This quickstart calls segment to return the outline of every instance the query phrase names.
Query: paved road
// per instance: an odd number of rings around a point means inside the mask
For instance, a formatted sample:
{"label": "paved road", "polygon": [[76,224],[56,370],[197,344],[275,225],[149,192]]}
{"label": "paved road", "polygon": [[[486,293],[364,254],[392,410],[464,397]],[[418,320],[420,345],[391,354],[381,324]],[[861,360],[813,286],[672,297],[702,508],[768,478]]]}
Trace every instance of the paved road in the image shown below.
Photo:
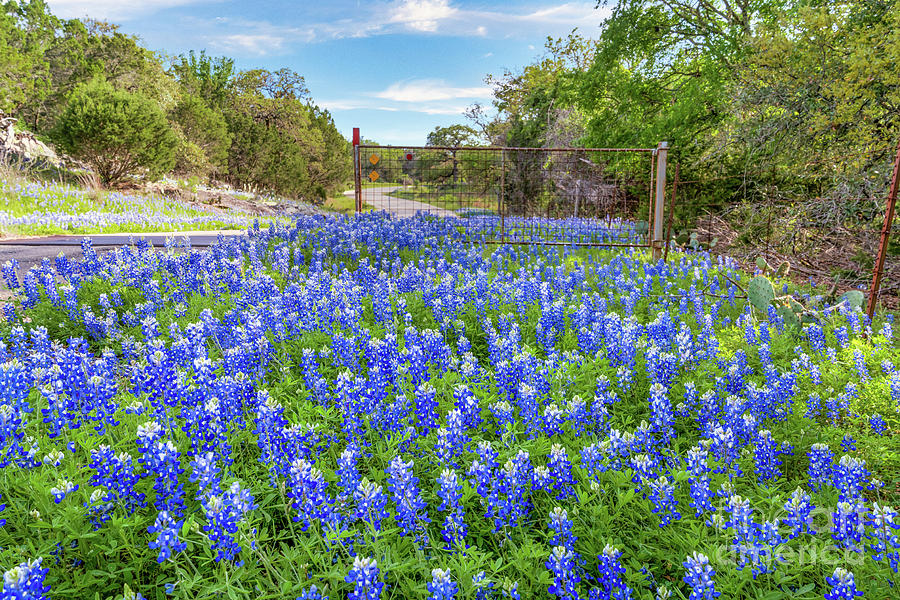
{"label": "paved road", "polygon": [[[456,216],[454,212],[425,203],[396,197],[389,195],[394,191],[402,189],[402,186],[387,186],[379,188],[364,187],[362,191],[363,197],[363,202],[372,206],[377,210],[384,210],[395,216],[404,217],[413,217],[417,211],[426,212],[436,216],[449,217]],[[354,190],[344,192],[345,195],[354,196]]]}
{"label": "paved road", "polygon": [[69,257],[81,258],[81,240],[87,236],[92,239],[94,248],[99,252],[129,244],[132,238],[135,243],[142,239],[157,247],[164,247],[167,237],[175,236],[178,242],[188,236],[192,247],[208,247],[217,241],[219,233],[228,236],[244,235],[241,229],[209,232],[170,232],[146,234],[107,234],[73,235],[59,235],[31,238],[0,240],[0,265],[12,259],[18,260],[20,277],[33,265],[40,264],[43,258],[55,258],[60,252]]}

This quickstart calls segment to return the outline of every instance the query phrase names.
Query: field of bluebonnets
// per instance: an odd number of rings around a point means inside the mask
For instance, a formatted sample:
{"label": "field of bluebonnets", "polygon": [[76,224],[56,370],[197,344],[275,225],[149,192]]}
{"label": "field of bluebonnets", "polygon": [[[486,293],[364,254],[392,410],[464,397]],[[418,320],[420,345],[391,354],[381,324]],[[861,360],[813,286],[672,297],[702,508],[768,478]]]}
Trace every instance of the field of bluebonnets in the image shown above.
{"label": "field of bluebonnets", "polygon": [[190,208],[181,202],[161,196],[135,195],[119,192],[92,193],[68,185],[51,182],[29,182],[20,178],[0,179],[0,234],[26,235],[111,233],[126,232],[137,233],[245,228],[253,218],[240,211]]}
{"label": "field of bluebonnets", "polygon": [[[900,592],[898,532],[900,345],[890,314],[871,322],[848,301],[817,309],[800,327],[775,310],[757,311],[743,296],[751,275],[704,253],[679,253],[655,263],[641,250],[588,250],[565,246],[500,246],[466,242],[454,221],[422,217],[400,221],[372,213],[355,218],[309,217],[187,253],[131,246],[100,256],[86,242],[82,261],[62,259],[20,274],[8,263],[2,273],[18,299],[5,307],[0,350],[0,566],[5,572],[0,598],[561,598],[799,598],[895,598]],[[816,288],[797,289],[779,280],[776,288],[810,307]]]}

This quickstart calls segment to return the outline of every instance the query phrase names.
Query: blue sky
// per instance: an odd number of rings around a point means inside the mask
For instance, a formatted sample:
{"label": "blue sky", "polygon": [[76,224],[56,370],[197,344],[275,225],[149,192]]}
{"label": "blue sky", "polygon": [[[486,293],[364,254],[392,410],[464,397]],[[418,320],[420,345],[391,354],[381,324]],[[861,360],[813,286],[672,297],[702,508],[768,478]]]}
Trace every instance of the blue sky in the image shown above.
{"label": "blue sky", "polygon": [[288,67],[304,76],[314,101],[330,110],[340,131],[349,138],[354,125],[360,127],[364,137],[388,144],[422,144],[433,127],[465,122],[461,112],[474,102],[490,103],[490,91],[483,82],[485,74],[520,69],[542,53],[547,36],[564,36],[576,26],[583,35],[594,36],[606,12],[591,1],[530,0],[523,2],[486,2],[475,0],[321,0],[317,1],[189,0],[47,0],[53,13],[66,18],[90,16],[119,23],[124,31],[138,35],[149,48],[177,54],[193,49],[234,58],[239,69]]}

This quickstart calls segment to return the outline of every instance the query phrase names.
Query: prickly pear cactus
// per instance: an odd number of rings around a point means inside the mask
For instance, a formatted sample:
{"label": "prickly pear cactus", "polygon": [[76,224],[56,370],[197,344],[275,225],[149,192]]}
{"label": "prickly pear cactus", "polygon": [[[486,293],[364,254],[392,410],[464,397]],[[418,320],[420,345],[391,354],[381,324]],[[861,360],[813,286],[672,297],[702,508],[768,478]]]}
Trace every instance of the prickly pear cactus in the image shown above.
{"label": "prickly pear cactus", "polygon": [[778,267],[775,273],[775,276],[781,278],[786,277],[790,271],[790,262],[785,261]]}
{"label": "prickly pear cactus", "polygon": [[763,273],[767,273],[769,269],[769,266],[765,258],[761,257],[757,257],[755,262],[757,266]]}
{"label": "prickly pear cactus", "polygon": [[855,309],[861,310],[863,306],[865,298],[863,293],[858,290],[850,290],[841,296],[840,300],[842,301],[846,300],[851,307]]}
{"label": "prickly pear cactus", "polygon": [[748,299],[755,308],[764,314],[766,314],[769,306],[775,298],[775,293],[774,288],[770,280],[764,276],[760,275],[752,279],[749,284],[748,291]]}
{"label": "prickly pear cactus", "polygon": [[786,326],[796,328],[800,327],[801,320],[798,314],[790,306],[780,305],[777,309],[779,315],[783,320]]}

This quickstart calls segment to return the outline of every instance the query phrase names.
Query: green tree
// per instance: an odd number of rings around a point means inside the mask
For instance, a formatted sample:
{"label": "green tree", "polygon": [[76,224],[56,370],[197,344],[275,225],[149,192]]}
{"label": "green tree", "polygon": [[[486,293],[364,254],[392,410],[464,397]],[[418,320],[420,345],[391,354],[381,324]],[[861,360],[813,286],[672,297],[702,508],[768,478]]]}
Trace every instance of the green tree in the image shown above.
{"label": "green tree", "polygon": [[141,95],[118,90],[104,80],[96,79],[75,90],[54,132],[54,139],[64,150],[93,167],[105,185],[120,185],[127,176],[144,173],[153,179],[174,167],[176,138],[162,111],[156,103]]}
{"label": "green tree", "polygon": [[203,50],[198,54],[191,50],[187,55],[182,55],[173,60],[170,67],[170,72],[178,81],[185,93],[201,98],[209,107],[221,110],[233,100],[236,72],[233,59],[225,57],[210,57]]}
{"label": "green tree", "polygon": [[50,87],[48,75],[48,63],[44,55],[52,42],[54,32],[60,23],[49,12],[45,2],[37,0],[26,3],[10,2],[0,5],[0,109],[18,115],[22,107],[46,96]]}
{"label": "green tree", "polygon": [[202,99],[186,93],[170,112],[170,118],[176,131],[181,137],[175,168],[179,173],[205,175],[211,172],[225,173],[227,169],[228,152],[231,142],[231,138],[225,118],[220,111],[208,107]]}
{"label": "green tree", "polygon": [[[451,171],[452,181],[455,185],[459,180],[459,166],[457,157],[458,147],[463,146],[472,145],[476,142],[478,135],[475,129],[469,126],[460,124],[455,124],[445,127],[436,126],[433,131],[428,134],[426,144],[428,146],[442,147],[451,149],[439,151],[438,155],[443,154],[448,158],[451,163]],[[439,161],[442,163],[446,161]]]}

